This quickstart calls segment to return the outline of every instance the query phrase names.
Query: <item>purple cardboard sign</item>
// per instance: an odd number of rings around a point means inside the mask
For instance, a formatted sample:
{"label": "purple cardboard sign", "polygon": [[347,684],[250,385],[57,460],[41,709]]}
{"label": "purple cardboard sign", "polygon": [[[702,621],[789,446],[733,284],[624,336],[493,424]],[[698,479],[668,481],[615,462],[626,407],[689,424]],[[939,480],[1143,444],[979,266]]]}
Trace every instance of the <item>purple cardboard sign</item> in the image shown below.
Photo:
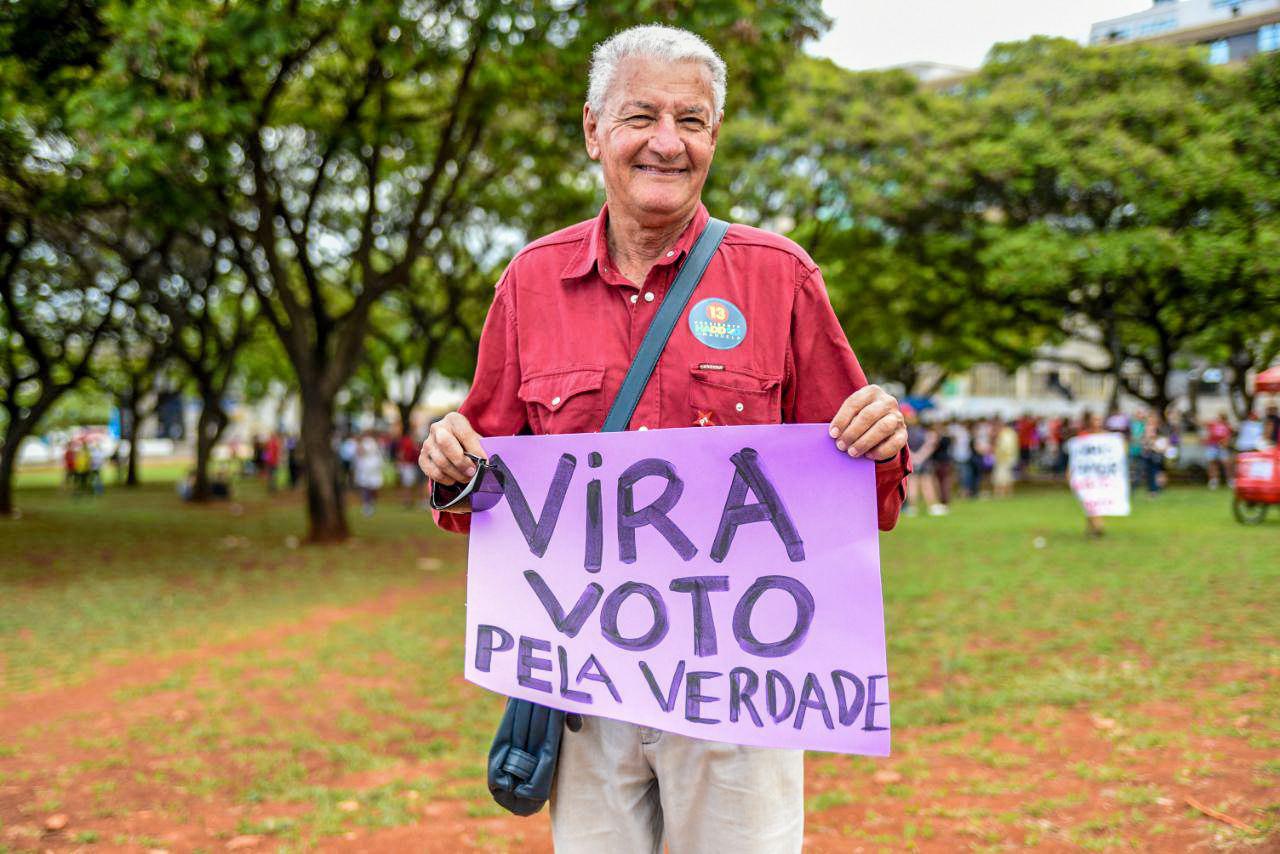
{"label": "purple cardboard sign", "polygon": [[469,554],[465,676],[483,688],[568,711],[608,717],[693,737],[742,744],[886,756],[889,752],[889,698],[878,550],[873,462],[852,459],[836,450],[825,425],[780,425],[484,439],[484,448],[504,478],[503,501],[472,518]]}

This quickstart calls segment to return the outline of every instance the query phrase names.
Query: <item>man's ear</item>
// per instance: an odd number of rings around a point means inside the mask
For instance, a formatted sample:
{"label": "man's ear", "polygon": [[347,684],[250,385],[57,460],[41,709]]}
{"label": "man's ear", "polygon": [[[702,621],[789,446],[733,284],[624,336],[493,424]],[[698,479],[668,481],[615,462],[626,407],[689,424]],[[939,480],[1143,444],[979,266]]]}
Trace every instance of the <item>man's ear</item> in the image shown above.
{"label": "man's ear", "polygon": [[598,127],[598,120],[588,103],[583,106],[583,126],[585,146],[589,157],[593,160],[599,160],[600,154],[600,148],[596,138],[596,131]]}
{"label": "man's ear", "polygon": [[718,138],[719,132],[723,123],[724,114],[722,110],[716,118],[716,119],[711,130],[711,136],[713,147],[718,143]]}

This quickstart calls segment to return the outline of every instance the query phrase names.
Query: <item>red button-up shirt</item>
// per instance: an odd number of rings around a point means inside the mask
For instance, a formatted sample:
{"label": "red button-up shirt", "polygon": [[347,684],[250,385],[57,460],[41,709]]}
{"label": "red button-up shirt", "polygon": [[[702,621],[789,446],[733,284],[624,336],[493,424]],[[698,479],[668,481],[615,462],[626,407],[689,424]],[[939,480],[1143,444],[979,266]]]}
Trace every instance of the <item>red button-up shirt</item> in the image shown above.
{"label": "red button-up shirt", "polygon": [[[847,396],[867,382],[829,302],[819,269],[803,250],[783,236],[734,223],[712,259],[669,340],[630,422],[629,429],[755,424],[829,422]],[[701,204],[692,222],[639,288],[622,276],[610,258],[606,241],[607,205],[597,217],[543,237],[518,252],[500,280],[481,337],[474,383],[460,410],[480,436],[597,432],[668,287],[709,217]],[[895,525],[904,496],[903,483],[909,468],[906,448],[898,458],[876,466],[879,528],[887,531]],[[448,531],[468,532],[468,514],[436,513],[437,522]]]}

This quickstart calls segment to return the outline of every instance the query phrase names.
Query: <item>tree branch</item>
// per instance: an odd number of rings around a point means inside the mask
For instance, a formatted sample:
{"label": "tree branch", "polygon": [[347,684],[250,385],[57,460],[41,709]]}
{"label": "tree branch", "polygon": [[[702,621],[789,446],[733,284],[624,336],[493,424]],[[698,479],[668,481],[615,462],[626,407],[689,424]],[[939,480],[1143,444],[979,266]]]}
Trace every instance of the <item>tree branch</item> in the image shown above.
{"label": "tree branch", "polygon": [[0,273],[0,301],[4,305],[9,324],[22,340],[25,348],[35,362],[41,375],[51,374],[51,361],[44,348],[44,342],[28,326],[17,305],[13,287],[13,281],[23,253],[32,241],[31,222],[26,220],[23,238],[16,244],[9,242],[7,236],[9,223],[4,223],[3,236],[7,250],[6,266]]}
{"label": "tree branch", "polygon": [[474,74],[488,33],[488,22],[493,9],[490,4],[475,21],[472,40],[468,55],[461,70],[447,118],[440,135],[440,141],[432,168],[420,188],[409,223],[409,232],[405,256],[397,266],[397,270],[407,270],[417,257],[418,247],[429,230],[422,220],[429,206],[437,184],[447,164],[452,158],[456,130],[466,101],[469,96]]}
{"label": "tree branch", "polygon": [[373,90],[374,84],[381,76],[381,64],[376,55],[367,64],[360,93],[348,105],[344,115],[332,132],[329,142],[322,154],[320,164],[311,185],[302,218],[304,235],[310,236],[314,208],[324,185],[327,168],[341,144],[344,132],[352,126]]}

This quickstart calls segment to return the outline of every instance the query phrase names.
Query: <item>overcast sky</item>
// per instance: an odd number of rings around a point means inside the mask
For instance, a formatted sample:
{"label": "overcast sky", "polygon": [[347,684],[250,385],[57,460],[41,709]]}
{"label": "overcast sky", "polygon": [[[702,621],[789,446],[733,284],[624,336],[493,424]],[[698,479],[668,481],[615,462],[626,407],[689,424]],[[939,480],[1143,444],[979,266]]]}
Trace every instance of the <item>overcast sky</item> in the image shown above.
{"label": "overcast sky", "polygon": [[824,0],[824,10],[835,22],[830,32],[809,50],[852,69],[876,68],[916,61],[930,61],[976,68],[990,47],[997,42],[1020,40],[1035,34],[1061,35],[1078,40],[1086,39],[1092,23],[1149,8],[1152,0]]}

